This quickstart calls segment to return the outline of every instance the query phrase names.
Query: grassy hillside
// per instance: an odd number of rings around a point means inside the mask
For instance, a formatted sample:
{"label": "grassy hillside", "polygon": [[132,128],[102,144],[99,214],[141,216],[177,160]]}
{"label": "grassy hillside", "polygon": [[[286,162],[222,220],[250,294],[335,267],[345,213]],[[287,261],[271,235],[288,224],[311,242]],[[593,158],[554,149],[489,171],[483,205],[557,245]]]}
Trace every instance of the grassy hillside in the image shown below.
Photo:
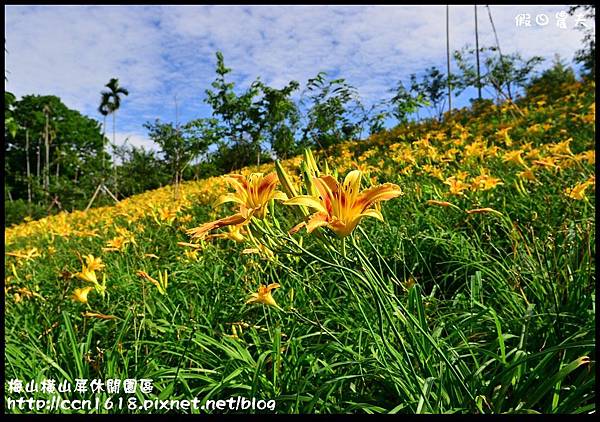
{"label": "grassy hillside", "polygon": [[[6,379],[28,381],[91,379],[152,379],[154,388],[150,394],[58,393],[63,398],[88,398],[117,403],[118,397],[143,399],[226,399],[237,396],[276,401],[275,412],[391,412],[410,413],[589,412],[595,410],[595,222],[594,85],[577,83],[561,87],[561,99],[554,101],[544,95],[527,98],[517,104],[482,105],[473,110],[461,110],[445,121],[402,126],[357,143],[346,143],[315,154],[318,167],[342,180],[354,168],[362,171],[362,189],[393,182],[404,194],[377,204],[385,221],[364,217],[350,237],[340,238],[328,227],[286,233],[303,220],[300,207],[272,201],[264,220],[256,217],[241,229],[241,240],[225,227],[200,240],[193,240],[187,230],[236,213],[236,203],[211,207],[220,195],[231,191],[221,177],[183,184],[177,193],[169,187],[128,198],[115,206],[58,215],[8,228],[5,233],[5,355]],[[282,162],[298,192],[310,181],[300,173],[303,156]],[[278,283],[271,293],[276,304],[246,302],[260,287]],[[4,398],[51,398],[49,392],[9,393]],[[124,407],[111,409],[111,413],[167,411]],[[276,170],[270,164],[241,171],[242,175]],[[95,265],[96,285],[85,275]]]}

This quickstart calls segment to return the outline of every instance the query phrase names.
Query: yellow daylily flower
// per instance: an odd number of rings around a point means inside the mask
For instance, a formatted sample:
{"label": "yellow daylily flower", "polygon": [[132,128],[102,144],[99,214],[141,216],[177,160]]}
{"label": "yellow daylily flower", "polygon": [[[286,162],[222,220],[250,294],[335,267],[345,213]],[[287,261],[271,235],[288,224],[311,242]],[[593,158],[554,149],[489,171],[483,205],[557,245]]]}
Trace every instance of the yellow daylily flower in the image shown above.
{"label": "yellow daylily flower", "polygon": [[508,133],[512,128],[513,127],[509,126],[502,129],[500,129],[496,132],[496,136],[504,140],[507,147],[510,147],[512,144],[512,140]]}
{"label": "yellow daylily flower", "polygon": [[102,262],[101,258],[96,258],[92,255],[90,254],[86,256],[85,257],[87,269],[90,271],[101,270],[106,266]]}
{"label": "yellow daylily flower", "polygon": [[158,225],[162,225],[163,221],[170,225],[174,221],[177,216],[178,209],[172,209],[167,207],[163,207],[156,210],[152,209],[152,215],[154,220]]}
{"label": "yellow daylily flower", "polygon": [[22,251],[10,252],[6,253],[6,255],[13,256],[21,259],[32,260],[34,259],[32,258],[40,257],[41,255],[36,247],[35,247],[23,252]]}
{"label": "yellow daylily flower", "polygon": [[272,283],[267,286],[263,285],[260,285],[257,293],[252,293],[250,298],[246,302],[246,304],[257,303],[261,303],[266,305],[278,307],[278,306],[271,294],[272,290],[280,287],[280,284],[276,283]]}
{"label": "yellow daylily flower", "polygon": [[522,179],[525,179],[531,181],[536,181],[537,179],[534,174],[533,169],[527,169],[523,171],[517,173],[517,176]]}
{"label": "yellow daylily flower", "polygon": [[228,231],[224,233],[213,234],[206,237],[206,240],[217,238],[224,238],[232,240],[238,243],[241,243],[245,241],[245,234],[247,234],[246,230],[244,230],[243,225],[231,225],[227,227]]}
{"label": "yellow daylily flower", "polygon": [[105,251],[121,251],[123,248],[128,242],[128,241],[125,237],[121,236],[116,236],[118,237],[115,237],[111,240],[107,242],[107,247],[102,248],[104,252]]}
{"label": "yellow daylily flower", "polygon": [[441,169],[435,166],[427,164],[426,164],[424,165],[423,166],[423,170],[430,175],[437,178],[441,180],[443,180],[443,173]]}
{"label": "yellow daylily flower", "polygon": [[566,140],[559,143],[557,143],[548,147],[548,150],[554,155],[564,155],[573,156],[573,154],[571,150],[570,149],[570,145],[569,145],[572,140],[572,138],[570,138]]}
{"label": "yellow daylily flower", "polygon": [[591,150],[585,151],[577,155],[577,160],[580,161],[584,160],[593,165],[595,164],[595,150]]}
{"label": "yellow daylily flower", "polygon": [[502,185],[503,183],[501,179],[492,177],[487,174],[483,173],[472,180],[471,186],[472,190],[489,190],[494,188],[498,185]]}
{"label": "yellow daylily flower", "polygon": [[455,176],[451,176],[444,181],[444,184],[447,184],[450,188],[450,194],[455,195],[462,196],[463,194],[464,196],[463,191],[468,189],[469,185],[460,180],[456,177]]}
{"label": "yellow daylily flower", "polygon": [[78,277],[83,280],[91,283],[98,284],[97,277],[94,269],[91,269],[85,265],[82,267],[82,271],[75,274]]}
{"label": "yellow daylily flower", "polygon": [[533,164],[543,167],[548,167],[552,168],[556,170],[560,170],[561,169],[560,165],[556,163],[556,158],[554,157],[545,157],[538,160],[533,161]]}
{"label": "yellow daylily flower", "polygon": [[275,199],[285,200],[288,197],[282,192],[276,190],[278,179],[276,172],[272,172],[265,176],[264,173],[252,173],[247,178],[238,174],[234,174],[225,176],[225,180],[235,189],[236,193],[229,193],[221,196],[215,205],[215,207],[227,202],[233,202],[239,204],[240,208],[240,213],[244,218],[248,219],[253,215],[259,218],[265,218],[267,211],[267,206],[270,200]]}
{"label": "yellow daylily flower", "polygon": [[73,293],[72,298],[75,302],[76,301],[86,304],[88,303],[88,295],[90,291],[94,289],[94,287],[90,286],[86,286],[88,287],[80,288],[76,288]]}
{"label": "yellow daylily flower", "polygon": [[199,257],[198,256],[198,252],[195,248],[194,250],[185,250],[184,253],[185,256],[188,260],[193,261],[197,261]]}
{"label": "yellow daylily flower", "polygon": [[592,184],[590,181],[585,181],[587,182],[580,183],[575,186],[572,188],[568,188],[564,191],[568,197],[572,199],[579,200],[586,198],[585,190]]}
{"label": "yellow daylily flower", "polygon": [[383,221],[383,217],[380,211],[371,207],[382,201],[389,200],[403,194],[397,185],[390,183],[375,186],[361,192],[360,187],[362,172],[353,169],[346,177],[343,183],[339,183],[331,174],[312,179],[319,196],[300,195],[283,202],[287,205],[303,205],[317,210],[317,212],[308,217],[308,221],[301,223],[292,229],[292,233],[305,225],[309,233],[318,227],[327,226],[340,237],[349,236],[363,217],[373,217]]}
{"label": "yellow daylily flower", "polygon": [[512,150],[507,152],[506,152],[503,157],[503,161],[506,162],[513,162],[517,164],[519,164],[527,168],[526,164],[521,156],[523,152],[522,150]]}
{"label": "yellow daylily flower", "polygon": [[204,238],[207,233],[213,230],[224,226],[245,224],[254,216],[262,219],[266,216],[269,202],[274,199],[284,200],[288,198],[283,192],[276,190],[278,179],[276,172],[273,172],[265,176],[264,173],[253,173],[246,177],[242,175],[235,174],[224,176],[225,180],[235,189],[235,193],[228,193],[220,196],[214,206],[217,206],[227,202],[233,202],[239,205],[239,211],[234,215],[211,222],[206,223],[198,227],[187,230],[187,234],[192,236],[192,238]]}
{"label": "yellow daylily flower", "polygon": [[464,181],[470,176],[468,172],[462,170],[458,170],[460,171],[457,171],[455,176],[457,180],[462,181]]}

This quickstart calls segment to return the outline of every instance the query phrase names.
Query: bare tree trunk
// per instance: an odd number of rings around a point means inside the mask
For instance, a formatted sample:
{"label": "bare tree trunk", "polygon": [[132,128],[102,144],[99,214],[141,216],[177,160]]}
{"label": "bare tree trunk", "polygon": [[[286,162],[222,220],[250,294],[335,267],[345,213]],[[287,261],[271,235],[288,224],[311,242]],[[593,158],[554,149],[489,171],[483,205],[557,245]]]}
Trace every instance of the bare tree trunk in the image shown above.
{"label": "bare tree trunk", "polygon": [[27,184],[28,202],[30,205],[31,201],[31,176],[30,171],[29,150],[29,140],[28,129],[26,129],[26,164],[27,180]]}
{"label": "bare tree trunk", "polygon": [[40,174],[40,155],[41,143],[41,139],[38,139],[37,151],[36,152],[37,157],[36,170],[36,177],[38,181],[38,185],[39,184]]}
{"label": "bare tree trunk", "polygon": [[48,129],[49,123],[48,115],[46,112],[45,135],[45,155],[44,178],[44,188],[47,192],[49,188],[49,127]]}
{"label": "bare tree trunk", "polygon": [[104,180],[105,174],[105,149],[106,129],[106,115],[104,115],[103,131],[102,136],[102,180]]}

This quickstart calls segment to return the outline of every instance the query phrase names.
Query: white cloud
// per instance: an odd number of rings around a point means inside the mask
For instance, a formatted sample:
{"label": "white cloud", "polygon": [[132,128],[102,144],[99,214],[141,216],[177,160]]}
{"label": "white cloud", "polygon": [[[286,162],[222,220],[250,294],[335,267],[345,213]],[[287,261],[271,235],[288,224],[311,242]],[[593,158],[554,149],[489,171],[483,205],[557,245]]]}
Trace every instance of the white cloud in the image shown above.
{"label": "white cloud", "polygon": [[[151,140],[144,134],[137,133],[133,132],[115,132],[115,141],[118,146],[122,146],[125,145],[129,146],[142,147],[146,150],[150,150],[159,151],[160,147],[156,143]],[[112,133],[107,133],[107,136],[110,141],[112,141]]]}
{"label": "white cloud", "polygon": [[[138,135],[136,142],[143,142],[143,122],[157,118],[166,121],[175,121],[173,96],[177,94],[181,120],[205,116],[210,112],[203,102],[204,92],[214,79],[215,50],[224,52],[226,66],[233,68],[230,78],[243,87],[260,75],[264,82],[280,87],[292,79],[302,83],[322,70],[335,73],[357,87],[362,97],[371,100],[382,98],[393,83],[434,64],[445,70],[445,6],[255,6],[180,6],[176,7],[108,6],[6,6],[6,67],[11,72],[5,88],[20,96],[33,93],[59,95],[68,106],[100,119],[96,110],[103,85],[114,76],[130,91],[117,115],[117,131]],[[556,52],[569,61],[580,46],[581,32],[572,29],[574,18],[567,18],[569,29],[558,29],[553,15],[569,6],[490,6],[503,54],[520,51],[524,56],[541,55],[550,60]],[[450,11],[450,41],[452,51],[474,41],[473,6],[451,6]],[[545,27],[517,28],[514,19],[518,13],[547,14],[551,23]],[[480,46],[496,45],[486,7],[479,6]]]}

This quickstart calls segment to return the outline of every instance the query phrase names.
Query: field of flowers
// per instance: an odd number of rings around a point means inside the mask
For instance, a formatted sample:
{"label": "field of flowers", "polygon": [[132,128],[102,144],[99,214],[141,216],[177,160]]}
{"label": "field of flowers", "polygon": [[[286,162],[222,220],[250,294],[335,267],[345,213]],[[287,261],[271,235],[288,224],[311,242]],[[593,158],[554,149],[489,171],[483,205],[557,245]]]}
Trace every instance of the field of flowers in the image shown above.
{"label": "field of flowers", "polygon": [[[562,86],[563,96],[554,102],[542,94],[516,103],[490,104],[458,111],[444,121],[404,125],[355,143],[346,143],[326,151],[311,152],[280,163],[244,169],[238,174],[163,188],[126,199],[114,206],[58,215],[8,228],[5,233],[5,379],[41,384],[48,378],[75,384],[77,379],[152,379],[154,389],[149,394],[136,393],[137,399],[224,399],[237,396],[276,401],[275,412],[310,413],[362,412],[437,413],[495,413],[508,412],[587,413],[595,410],[595,152],[595,87],[591,82]],[[100,398],[100,402],[133,395],[100,391],[49,393],[41,390],[24,393],[6,393],[6,397]],[[124,407],[111,413],[148,412]]]}

